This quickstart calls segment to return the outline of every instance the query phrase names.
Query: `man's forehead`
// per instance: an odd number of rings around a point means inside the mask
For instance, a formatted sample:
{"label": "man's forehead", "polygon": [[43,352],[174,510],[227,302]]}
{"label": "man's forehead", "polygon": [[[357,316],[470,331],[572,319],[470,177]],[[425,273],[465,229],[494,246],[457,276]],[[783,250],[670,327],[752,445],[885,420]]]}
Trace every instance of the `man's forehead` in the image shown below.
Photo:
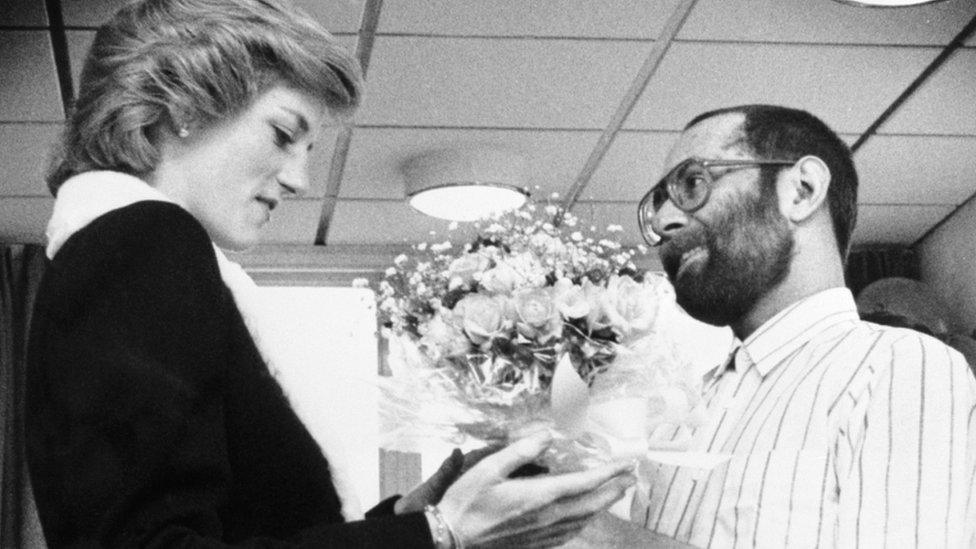
{"label": "man's forehead", "polygon": [[691,156],[709,159],[742,156],[738,154],[730,155],[728,151],[738,147],[742,139],[742,125],[745,120],[745,115],[741,113],[725,113],[708,118],[699,122],[683,131],[669,153],[666,162],[667,170]]}

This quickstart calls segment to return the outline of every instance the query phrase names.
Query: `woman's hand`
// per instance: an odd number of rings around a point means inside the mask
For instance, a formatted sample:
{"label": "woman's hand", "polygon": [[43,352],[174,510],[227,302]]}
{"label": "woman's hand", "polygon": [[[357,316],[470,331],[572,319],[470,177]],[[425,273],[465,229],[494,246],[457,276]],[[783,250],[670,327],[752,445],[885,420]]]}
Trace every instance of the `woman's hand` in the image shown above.
{"label": "woman's hand", "polygon": [[631,463],[616,463],[577,473],[509,479],[508,475],[520,466],[538,458],[552,441],[549,433],[537,433],[485,458],[448,488],[438,506],[442,514],[466,547],[552,547],[562,544],[576,535],[595,514],[607,508],[620,498],[634,482]]}

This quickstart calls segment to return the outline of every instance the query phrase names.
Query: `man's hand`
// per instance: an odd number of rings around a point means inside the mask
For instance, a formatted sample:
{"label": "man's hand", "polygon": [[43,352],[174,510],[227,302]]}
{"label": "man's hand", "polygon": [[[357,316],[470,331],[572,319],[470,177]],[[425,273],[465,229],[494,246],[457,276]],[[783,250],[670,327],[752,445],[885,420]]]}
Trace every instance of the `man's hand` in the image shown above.
{"label": "man's hand", "polygon": [[454,450],[431,477],[397,501],[394,505],[394,513],[399,514],[423,511],[426,505],[437,505],[448,488],[463,474],[485,457],[499,450],[501,446],[489,446],[464,454],[458,449]]}

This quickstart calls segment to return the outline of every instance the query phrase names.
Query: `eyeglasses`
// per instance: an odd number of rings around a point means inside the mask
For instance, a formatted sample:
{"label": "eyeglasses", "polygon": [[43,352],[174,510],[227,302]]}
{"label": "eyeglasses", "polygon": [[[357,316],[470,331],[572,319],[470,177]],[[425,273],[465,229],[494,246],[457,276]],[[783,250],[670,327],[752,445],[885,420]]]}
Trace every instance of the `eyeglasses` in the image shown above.
{"label": "eyeglasses", "polygon": [[707,203],[714,183],[723,176],[732,171],[731,169],[717,176],[713,176],[711,169],[716,167],[727,168],[740,168],[769,165],[774,166],[789,166],[795,164],[796,160],[774,159],[745,159],[709,160],[693,157],[682,161],[670,171],[641,199],[638,209],[638,220],[644,240],[650,247],[660,244],[661,236],[653,231],[651,221],[666,201],[670,199],[678,209],[688,213],[698,210]]}

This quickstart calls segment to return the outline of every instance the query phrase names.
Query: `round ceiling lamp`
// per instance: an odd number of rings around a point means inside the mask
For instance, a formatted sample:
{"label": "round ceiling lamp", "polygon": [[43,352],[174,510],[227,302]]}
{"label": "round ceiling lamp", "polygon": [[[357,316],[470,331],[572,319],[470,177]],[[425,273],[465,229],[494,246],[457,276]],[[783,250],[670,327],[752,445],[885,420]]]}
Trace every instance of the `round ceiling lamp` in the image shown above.
{"label": "round ceiling lamp", "polygon": [[401,168],[406,182],[406,192],[412,207],[429,216],[456,221],[472,221],[519,207],[524,204],[529,195],[524,186],[525,161],[521,155],[494,147],[467,148],[434,150],[408,159]]}
{"label": "round ceiling lamp", "polygon": [[846,4],[862,7],[907,7],[935,3],[943,0],[835,0],[835,1]]}

